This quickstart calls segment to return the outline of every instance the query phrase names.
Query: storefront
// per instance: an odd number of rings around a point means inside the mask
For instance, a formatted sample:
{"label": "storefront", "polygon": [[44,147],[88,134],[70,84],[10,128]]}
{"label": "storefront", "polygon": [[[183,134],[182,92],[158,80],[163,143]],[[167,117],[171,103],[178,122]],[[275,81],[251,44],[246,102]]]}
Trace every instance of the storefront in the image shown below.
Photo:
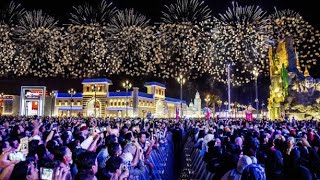
{"label": "storefront", "polygon": [[25,116],[32,116],[36,115],[39,116],[43,116],[44,114],[44,108],[46,92],[46,87],[44,86],[23,86],[21,87],[20,104],[20,115]]}

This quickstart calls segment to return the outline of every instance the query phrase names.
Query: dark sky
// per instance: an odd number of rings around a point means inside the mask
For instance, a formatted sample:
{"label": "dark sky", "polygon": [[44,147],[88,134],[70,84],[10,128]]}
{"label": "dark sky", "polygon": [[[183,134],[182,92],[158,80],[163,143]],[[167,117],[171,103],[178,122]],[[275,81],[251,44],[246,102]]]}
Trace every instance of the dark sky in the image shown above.
{"label": "dark sky", "polygon": [[[320,13],[317,4],[317,0],[305,0],[301,1],[293,0],[241,0],[237,2],[241,5],[258,5],[272,14],[275,5],[278,9],[292,9],[300,13],[304,18],[318,29],[320,29]],[[18,94],[21,85],[46,85],[49,90],[57,89],[64,91],[72,87],[78,89],[76,90],[81,91],[81,79],[63,79],[53,78],[47,79],[25,78],[15,78],[13,79],[0,79],[0,91],[8,93]],[[60,20],[60,24],[68,23],[68,14],[71,10],[73,5],[78,5],[84,2],[96,3],[99,0],[15,0],[22,4],[27,10],[41,9]],[[164,5],[174,2],[174,0],[116,0],[112,1],[121,9],[126,8],[133,8],[150,18],[154,22],[159,22],[160,20],[161,11]],[[179,87],[177,83],[174,79],[163,80],[150,77],[141,77],[137,78],[118,76],[109,77],[114,83],[110,90],[116,90],[121,89],[120,82],[125,79],[130,79],[134,85],[139,87],[145,91],[143,87],[143,82],[154,80],[167,84],[168,96],[179,98]],[[246,104],[254,101],[254,83],[244,85],[244,87],[233,89],[233,99]],[[194,95],[195,88],[203,95],[208,92],[209,87],[209,83],[206,77],[202,77],[192,82],[189,86],[193,86],[192,90],[185,90],[185,95],[188,102]],[[222,13],[230,6],[232,1],[228,0],[205,0],[206,4],[212,9],[214,15]],[[268,78],[260,78],[259,83],[259,95],[265,103],[268,96],[268,87],[269,85]],[[215,89],[210,91],[213,91],[221,97],[224,102],[227,98],[226,93],[226,87],[219,84],[215,84]],[[11,0],[0,0],[0,8],[3,8]]]}

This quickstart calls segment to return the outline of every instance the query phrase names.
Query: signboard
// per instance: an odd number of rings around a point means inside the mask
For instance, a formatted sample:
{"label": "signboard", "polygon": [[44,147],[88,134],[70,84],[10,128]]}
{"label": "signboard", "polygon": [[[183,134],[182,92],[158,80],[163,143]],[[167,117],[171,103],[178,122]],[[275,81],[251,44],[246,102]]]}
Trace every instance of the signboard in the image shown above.
{"label": "signboard", "polygon": [[24,94],[26,99],[39,99],[42,95],[42,90],[25,90]]}

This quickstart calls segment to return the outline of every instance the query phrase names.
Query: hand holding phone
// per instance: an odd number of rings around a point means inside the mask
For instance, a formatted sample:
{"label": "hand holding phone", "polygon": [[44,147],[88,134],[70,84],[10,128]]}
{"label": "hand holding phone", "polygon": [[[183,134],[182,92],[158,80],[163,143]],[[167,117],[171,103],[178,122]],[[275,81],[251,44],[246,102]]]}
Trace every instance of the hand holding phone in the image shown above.
{"label": "hand holding phone", "polygon": [[40,167],[40,176],[41,180],[52,180],[53,178],[53,169],[48,168]]}

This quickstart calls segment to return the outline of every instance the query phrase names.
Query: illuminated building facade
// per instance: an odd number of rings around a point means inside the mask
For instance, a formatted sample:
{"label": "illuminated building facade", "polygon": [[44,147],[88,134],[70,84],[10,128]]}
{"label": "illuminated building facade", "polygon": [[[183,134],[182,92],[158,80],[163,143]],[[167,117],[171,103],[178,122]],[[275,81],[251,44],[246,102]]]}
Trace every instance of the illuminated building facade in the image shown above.
{"label": "illuminated building facade", "polygon": [[276,48],[270,48],[269,54],[270,66],[270,77],[271,81],[270,90],[270,95],[268,101],[269,118],[273,120],[280,119],[284,117],[293,118],[297,120],[302,120],[314,118],[320,120],[320,113],[319,109],[320,105],[320,79],[316,79],[310,76],[307,66],[302,71],[297,54],[293,46],[293,40],[290,38],[285,38],[278,43]]}
{"label": "illuminated building facade", "polygon": [[190,102],[188,107],[187,108],[187,117],[194,118],[199,118],[204,116],[204,114],[202,112],[201,104],[201,100],[199,92],[196,92],[195,98]]}
{"label": "illuminated building facade", "polygon": [[143,117],[166,118],[175,118],[177,113],[182,105],[183,114],[187,117],[192,117],[194,118],[203,117],[201,106],[201,99],[198,91],[188,108],[186,102],[175,98],[166,97],[166,85],[156,82],[148,82],[144,84],[147,90],[146,92],[140,91],[138,87],[133,87],[132,90],[124,91],[119,91],[113,92],[109,91],[109,86],[112,85],[112,81],[105,78],[100,79],[84,79],[82,83],[83,88],[82,92],[74,92],[76,93],[54,91],[51,95],[47,90],[45,86],[22,86],[20,96],[8,95],[3,95],[0,99],[0,115],[43,116],[73,116],[96,117]]}
{"label": "illuminated building facade", "polygon": [[125,117],[127,113],[128,117],[146,117],[149,113],[153,117],[157,118],[164,117],[176,117],[176,108],[179,108],[181,103],[185,114],[187,111],[187,106],[185,101],[181,101],[178,99],[166,97],[166,89],[165,85],[157,82],[148,82],[144,84],[147,89],[147,92],[141,92],[138,87],[133,87],[132,90],[121,92],[110,92],[108,87],[112,84],[111,80],[104,78],[99,79],[87,79],[83,80],[83,92],[77,93],[72,96],[67,93],[57,92],[57,93],[54,99],[54,115],[57,116],[80,116],[79,115],[87,117]]}
{"label": "illuminated building facade", "polygon": [[0,99],[0,115],[6,116],[7,115],[18,115],[19,113],[19,96],[13,95],[3,95]]}

